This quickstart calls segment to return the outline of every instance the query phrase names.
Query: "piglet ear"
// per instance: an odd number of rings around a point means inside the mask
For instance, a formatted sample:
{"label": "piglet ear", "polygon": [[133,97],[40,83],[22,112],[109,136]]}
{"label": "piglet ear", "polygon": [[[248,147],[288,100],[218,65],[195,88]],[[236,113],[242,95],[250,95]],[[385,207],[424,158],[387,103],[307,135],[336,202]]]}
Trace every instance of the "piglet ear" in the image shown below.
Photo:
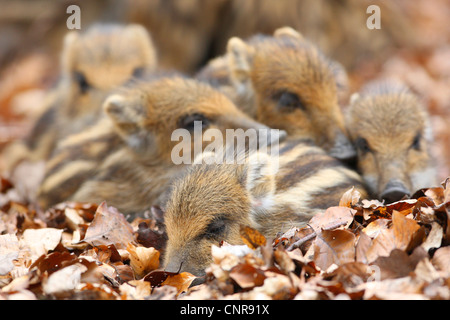
{"label": "piglet ear", "polygon": [[228,61],[229,67],[231,74],[231,78],[238,83],[242,83],[246,81],[249,77],[250,72],[251,68],[251,63],[253,56],[253,49],[248,46],[243,40],[237,37],[233,37],[228,41],[227,48]]}
{"label": "piglet ear", "polygon": [[295,38],[300,40],[304,38],[303,37],[299,32],[294,29],[290,27],[281,27],[283,28],[276,29],[274,32],[274,37],[280,38],[281,37],[290,37]]}
{"label": "piglet ear", "polygon": [[74,70],[77,56],[77,48],[80,35],[77,31],[70,31],[65,35],[63,43],[63,49],[61,57],[62,69],[64,73],[69,74]]}
{"label": "piglet ear", "polygon": [[103,109],[108,116],[116,123],[124,121],[126,116],[124,111],[126,108],[125,103],[126,105],[125,98],[123,96],[116,94],[109,96],[103,104]]}
{"label": "piglet ear", "polygon": [[150,128],[145,127],[146,113],[141,101],[134,101],[133,99],[129,99],[119,94],[114,94],[107,98],[103,105],[103,109],[106,114],[112,121],[117,132],[132,150],[139,154],[150,156],[158,151],[156,135]]}
{"label": "piglet ear", "polygon": [[113,94],[107,98],[103,105],[104,112],[108,115],[115,124],[128,124],[137,123],[143,118],[142,111],[142,107],[135,105],[133,101],[127,100],[124,96],[117,94]]}
{"label": "piglet ear", "polygon": [[273,161],[267,153],[259,152],[250,153],[248,160],[246,180],[246,188],[250,195],[253,207],[257,210],[262,209],[268,209],[272,204],[275,193],[276,185],[275,180],[276,167],[272,161]]}
{"label": "piglet ear", "polygon": [[349,86],[348,76],[346,71],[344,67],[339,63],[335,61],[330,62],[330,67],[335,80],[336,85],[338,90],[338,94],[344,97],[347,93]]}
{"label": "piglet ear", "polygon": [[150,34],[143,26],[136,24],[131,24],[125,27],[126,32],[132,37],[136,39],[136,43],[140,46],[140,54],[142,54],[148,68],[152,70],[156,69],[157,63],[157,55],[155,47],[152,39]]}

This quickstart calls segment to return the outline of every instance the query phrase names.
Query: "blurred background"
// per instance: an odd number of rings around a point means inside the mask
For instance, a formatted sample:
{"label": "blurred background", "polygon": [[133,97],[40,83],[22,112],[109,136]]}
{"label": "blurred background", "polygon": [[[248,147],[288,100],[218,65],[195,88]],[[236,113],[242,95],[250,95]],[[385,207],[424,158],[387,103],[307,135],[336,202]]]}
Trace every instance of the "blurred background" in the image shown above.
{"label": "blurred background", "polygon": [[[357,91],[366,81],[382,77],[393,77],[404,81],[422,98],[430,113],[436,141],[433,151],[441,181],[450,174],[450,0],[407,0],[385,1],[342,0],[114,0],[80,1],[50,0],[0,0],[0,150],[8,143],[25,135],[39,112],[45,92],[58,80],[60,52],[63,38],[67,31],[66,21],[70,15],[66,13],[67,6],[74,4],[81,8],[81,31],[98,22],[141,23],[148,29],[157,47],[161,69],[173,69],[192,75],[210,59],[224,53],[226,43],[231,36],[248,37],[256,33],[272,33],[277,27],[290,26],[296,29],[319,46],[325,54],[343,64],[347,69],[350,80],[350,93]],[[367,6],[377,4],[381,10],[381,29],[370,30],[366,26],[366,21],[370,15],[366,13]]]}

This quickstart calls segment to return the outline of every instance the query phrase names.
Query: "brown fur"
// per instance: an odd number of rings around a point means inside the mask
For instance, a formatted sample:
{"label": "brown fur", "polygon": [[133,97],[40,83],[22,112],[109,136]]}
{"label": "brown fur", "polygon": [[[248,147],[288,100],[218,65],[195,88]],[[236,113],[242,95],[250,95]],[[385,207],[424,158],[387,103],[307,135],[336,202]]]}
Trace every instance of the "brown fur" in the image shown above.
{"label": "brown fur", "polygon": [[168,240],[165,256],[165,267],[167,271],[186,271],[199,275],[204,274],[204,270],[211,261],[211,246],[223,240],[231,244],[243,244],[239,231],[241,225],[246,225],[257,229],[269,238],[294,226],[302,226],[314,215],[331,206],[337,206],[343,193],[353,186],[359,190],[363,198],[367,196],[361,179],[357,173],[344,167],[340,162],[330,157],[321,148],[296,140],[289,140],[280,144],[279,171],[273,170],[274,158],[267,162],[252,162],[250,157],[245,164],[200,164],[191,166],[183,176],[175,180],[164,207],[165,211],[164,217]]}
{"label": "brown fur", "polygon": [[421,188],[434,186],[435,182],[435,174],[432,164],[430,153],[430,147],[432,143],[432,136],[428,121],[428,115],[418,98],[402,84],[391,81],[377,81],[367,85],[360,94],[354,95],[348,111],[347,126],[353,141],[356,145],[358,152],[358,168],[365,179],[373,197],[382,198],[389,183],[395,182],[399,185],[403,185],[408,195]]}
{"label": "brown fur", "polygon": [[[57,151],[49,163],[46,176],[39,193],[39,202],[44,207],[66,200],[85,201],[98,203],[105,200],[125,213],[141,212],[158,202],[159,195],[164,191],[169,181],[180,169],[183,165],[175,165],[171,158],[172,148],[183,142],[171,141],[171,136],[174,130],[182,127],[183,119],[194,114],[203,116],[209,120],[209,128],[217,128],[224,134],[226,129],[241,128],[269,129],[250,118],[237,109],[233,103],[223,95],[209,86],[190,79],[175,76],[134,83],[112,95],[106,100],[104,107],[107,117],[102,119],[93,127],[81,133],[70,136],[60,144]],[[189,141],[189,151],[195,145]],[[203,147],[211,142],[203,141]]]}
{"label": "brown fur", "polygon": [[234,165],[195,165],[187,177],[174,184],[171,197],[166,205],[167,209],[165,213],[165,224],[169,237],[169,242],[165,252],[167,262],[171,266],[166,266],[166,270],[176,270],[181,266],[183,271],[188,271],[194,274],[201,274],[211,260],[210,244],[217,244],[223,239],[218,235],[208,232],[208,226],[215,222],[220,223],[226,220],[226,240],[232,244],[241,244],[239,233],[239,225],[251,225],[249,215],[244,214],[252,209],[248,193],[244,188],[245,178],[243,172],[237,172]]}
{"label": "brown fur", "polygon": [[[296,31],[289,27],[277,29],[273,36],[255,36],[244,42],[238,38],[232,38],[228,43],[227,54],[220,58],[215,59],[198,74],[198,78],[217,85],[240,107],[247,113],[259,121],[271,127],[285,130],[292,137],[308,138],[328,151],[337,158],[346,159],[353,157],[355,153],[346,136],[343,116],[338,103],[339,92],[345,90],[346,84],[346,74],[343,68],[337,63],[328,59],[311,43],[305,39]],[[282,105],[283,92],[298,98],[299,103],[292,107]],[[228,65],[228,84],[224,79],[224,65]]]}

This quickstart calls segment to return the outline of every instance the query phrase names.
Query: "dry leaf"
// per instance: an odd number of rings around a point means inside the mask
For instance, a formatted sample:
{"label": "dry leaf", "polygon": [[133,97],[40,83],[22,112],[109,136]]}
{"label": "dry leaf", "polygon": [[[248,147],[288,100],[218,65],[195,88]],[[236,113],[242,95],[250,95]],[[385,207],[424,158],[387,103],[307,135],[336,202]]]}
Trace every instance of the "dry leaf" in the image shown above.
{"label": "dry leaf", "polygon": [[416,267],[414,271],[415,275],[420,279],[424,280],[425,282],[432,283],[432,282],[441,278],[441,275],[435,268],[432,264],[430,260],[426,257],[418,262]]}
{"label": "dry leaf", "polygon": [[347,207],[351,208],[357,204],[360,199],[361,195],[361,193],[353,187],[352,188],[345,192],[341,198],[339,204],[339,206]]}
{"label": "dry leaf", "polygon": [[255,249],[266,244],[266,238],[257,230],[247,226],[241,226],[240,229],[240,234],[241,238],[246,245],[251,249]]}
{"label": "dry leaf", "polygon": [[70,229],[73,230],[78,230],[79,228],[78,226],[85,223],[84,219],[79,215],[78,211],[72,208],[66,208],[64,212],[66,219],[67,224]]}
{"label": "dry leaf", "polygon": [[13,188],[13,185],[9,180],[2,177],[0,177],[0,193],[5,193],[9,190]]}
{"label": "dry leaf", "polygon": [[432,222],[431,229],[431,230],[426,239],[421,245],[426,251],[427,251],[433,248],[438,248],[441,246],[443,235],[443,229],[441,225],[436,222]]}
{"label": "dry leaf", "polygon": [[7,285],[3,287],[1,291],[4,292],[8,292],[19,291],[27,289],[30,283],[31,274],[27,274],[16,278]]}
{"label": "dry leaf", "polygon": [[144,276],[149,272],[155,270],[159,267],[159,258],[160,254],[159,251],[152,247],[148,248],[144,247],[137,247],[129,243],[126,250],[130,253],[130,264],[132,268],[138,279],[142,278]]}
{"label": "dry leaf", "polygon": [[254,296],[250,296],[250,298],[255,299],[267,299],[266,297],[276,300],[292,299],[298,291],[293,285],[292,278],[285,275],[279,274],[272,274],[271,277],[266,278],[262,286],[255,287],[248,295],[252,294]]}
{"label": "dry leaf", "polygon": [[265,276],[263,271],[255,267],[248,263],[241,263],[233,267],[229,275],[241,288],[245,289],[253,287],[262,285],[266,277]]}
{"label": "dry leaf", "polygon": [[449,277],[450,275],[450,246],[446,246],[446,247],[439,248],[434,254],[432,261],[433,265],[435,265],[437,269],[441,270],[446,272]]}
{"label": "dry leaf", "polygon": [[19,241],[16,235],[10,234],[0,235],[0,275],[5,275],[9,273],[14,267],[13,261],[19,257],[19,253],[20,249],[19,245]]}
{"label": "dry leaf", "polygon": [[24,290],[10,292],[5,295],[7,297],[2,297],[2,295],[0,292],[0,298],[5,298],[9,300],[38,300],[35,294],[32,292],[28,290],[24,289]]}
{"label": "dry leaf", "polygon": [[141,280],[132,280],[127,283],[121,284],[119,288],[120,292],[123,295],[121,296],[125,295],[125,299],[130,300],[142,300],[149,296],[151,293],[151,286],[149,282]]}
{"label": "dry leaf", "polygon": [[117,249],[126,249],[128,244],[134,241],[133,229],[122,214],[118,210],[113,207],[108,207],[104,201],[97,209],[94,219],[87,229],[85,237],[83,241],[89,243],[94,246],[101,245],[107,245],[114,244]]}
{"label": "dry leaf", "polygon": [[318,234],[314,243],[314,260],[316,265],[323,270],[327,270],[332,264],[341,265],[345,263],[355,261],[355,240],[356,238],[354,234],[346,230],[325,230]]}
{"label": "dry leaf", "polygon": [[137,238],[137,242],[141,244],[146,247],[153,247],[159,251],[163,250],[166,244],[167,239],[167,235],[163,231],[151,229],[146,222],[142,222],[138,224]]}
{"label": "dry leaf", "polygon": [[23,245],[30,249],[31,256],[31,260],[34,261],[42,255],[47,253],[49,250],[53,250],[60,242],[63,230],[62,229],[48,228],[42,228],[40,229],[28,229],[24,231],[22,239]]}
{"label": "dry leaf", "polygon": [[392,217],[392,221],[393,225],[392,228],[394,232],[394,236],[396,247],[402,249],[406,249],[414,234],[420,227],[417,222],[411,219],[405,217],[405,215],[400,212],[394,211]]}
{"label": "dry leaf", "polygon": [[413,255],[409,255],[403,251],[399,249],[393,249],[388,257],[379,257],[371,264],[378,266],[381,272],[381,280],[388,279],[393,279],[408,276],[410,272],[414,270],[418,262],[423,258],[427,256],[424,252],[419,250]]}
{"label": "dry leaf", "polygon": [[372,244],[372,240],[371,239],[366,233],[362,232],[361,231],[355,250],[355,258],[357,262],[368,263],[366,255],[367,250],[369,249]]}
{"label": "dry leaf", "polygon": [[351,223],[353,221],[356,210],[346,207],[329,207],[325,212],[317,214],[309,221],[309,225],[314,228],[315,232],[320,231],[320,229],[326,229],[347,228]]}
{"label": "dry leaf", "polygon": [[410,276],[393,279],[388,279],[381,281],[373,281],[365,283],[363,287],[365,289],[363,299],[375,299],[398,300],[415,300],[419,299],[422,300],[427,298],[419,292],[424,284],[423,280],[420,280],[415,277],[408,277]]}
{"label": "dry leaf", "polygon": [[371,247],[367,251],[366,256],[369,263],[381,256],[388,256],[393,249],[397,249],[406,250],[413,238],[414,234],[420,227],[414,220],[407,218],[402,214],[394,210],[392,217],[392,226],[389,228],[381,230],[372,243]]}
{"label": "dry leaf", "polygon": [[445,181],[442,183],[444,190],[444,198],[443,203],[447,203],[450,202],[450,177],[447,177]]}
{"label": "dry leaf", "polygon": [[407,199],[403,200],[386,205],[386,211],[392,214],[393,214],[394,210],[400,213],[404,216],[406,216],[411,213],[418,201],[417,199]]}
{"label": "dry leaf", "polygon": [[326,277],[338,282],[348,289],[358,286],[361,283],[367,281],[371,275],[371,271],[370,266],[360,262],[350,262],[340,266],[330,274],[327,274]]}
{"label": "dry leaf", "polygon": [[89,269],[85,265],[77,263],[66,267],[51,274],[42,284],[43,291],[47,294],[57,294],[65,291],[74,290],[81,281],[81,274]]}
{"label": "dry leaf", "polygon": [[171,275],[174,275],[179,273],[168,272],[161,270],[154,270],[147,274],[142,280],[144,281],[148,281],[151,285],[151,287],[157,287],[161,286],[164,281]]}
{"label": "dry leaf", "polygon": [[376,238],[381,231],[388,228],[389,225],[391,221],[388,219],[381,218],[371,222],[362,230],[364,234],[365,234],[371,238]]}
{"label": "dry leaf", "polygon": [[297,249],[293,251],[287,252],[286,251],[279,248],[277,248],[273,253],[273,257],[278,266],[282,269],[280,270],[287,273],[294,271],[296,266],[295,265],[293,258],[295,257],[295,260],[298,261],[304,262],[303,255],[302,257],[301,253],[302,252]]}
{"label": "dry leaf", "polygon": [[94,248],[94,252],[95,251],[97,256],[96,257],[97,260],[103,263],[109,263],[120,262],[122,261],[122,257],[114,245],[107,245],[109,246],[103,245],[99,245]]}
{"label": "dry leaf", "polygon": [[183,273],[175,274],[169,274],[167,278],[165,279],[161,285],[162,286],[172,286],[176,288],[177,290],[177,296],[183,292],[186,292],[194,279],[198,278],[197,277],[187,272],[181,272]]}
{"label": "dry leaf", "polygon": [[424,193],[426,197],[427,197],[432,200],[432,202],[436,205],[434,206],[442,205],[440,204],[444,203],[444,189],[440,187],[435,187],[437,188],[430,188],[426,189]]}
{"label": "dry leaf", "polygon": [[172,286],[155,287],[151,287],[150,282],[142,280],[133,280],[126,283],[120,285],[119,289],[123,299],[132,300],[171,300],[175,299],[178,295],[178,289]]}

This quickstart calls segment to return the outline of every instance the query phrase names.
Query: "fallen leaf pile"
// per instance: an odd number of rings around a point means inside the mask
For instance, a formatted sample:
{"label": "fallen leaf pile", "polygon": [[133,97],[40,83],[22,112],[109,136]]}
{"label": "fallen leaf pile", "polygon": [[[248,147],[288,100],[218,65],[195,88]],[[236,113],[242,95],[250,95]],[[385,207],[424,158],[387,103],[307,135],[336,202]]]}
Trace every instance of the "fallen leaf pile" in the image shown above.
{"label": "fallen leaf pile", "polygon": [[[211,249],[213,261],[199,285],[191,285],[197,277],[186,272],[179,273],[165,272],[160,265],[166,239],[159,209],[155,207],[147,214],[147,218],[136,218],[130,222],[116,209],[104,203],[98,205],[65,202],[42,213],[31,206],[11,201],[4,202],[0,210],[0,299],[111,299],[115,300],[168,299],[267,299],[276,300],[299,299],[450,299],[450,177],[439,187],[419,190],[410,198],[386,205],[376,200],[360,199],[359,193],[352,189],[343,195],[339,205],[328,209],[312,218],[305,227],[294,227],[273,239],[267,239],[254,229],[243,225],[240,232],[244,245],[218,244]],[[13,188],[4,178],[1,185]]]}

